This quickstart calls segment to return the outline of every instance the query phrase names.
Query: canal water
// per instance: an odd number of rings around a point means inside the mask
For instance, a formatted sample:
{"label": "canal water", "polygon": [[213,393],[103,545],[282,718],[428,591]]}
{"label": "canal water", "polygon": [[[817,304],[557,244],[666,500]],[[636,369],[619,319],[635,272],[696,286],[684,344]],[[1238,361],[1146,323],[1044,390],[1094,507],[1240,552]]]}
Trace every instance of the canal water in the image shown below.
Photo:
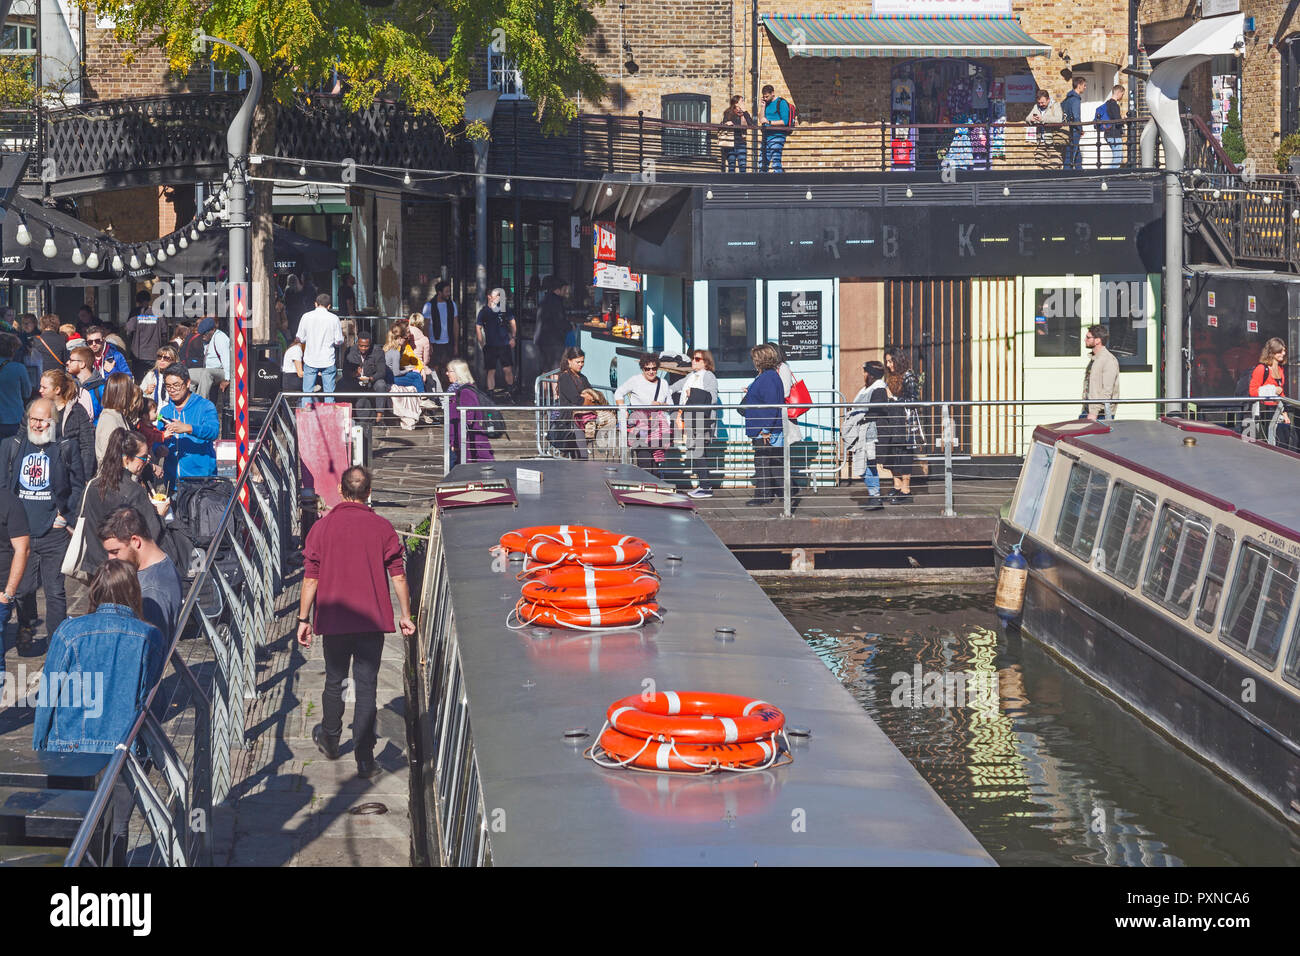
{"label": "canal water", "polygon": [[1002,633],[993,614],[993,586],[866,588],[854,585],[812,593],[786,585],[766,587],[774,603],[1000,865],[1086,864],[1148,866],[1211,865],[1300,865],[1300,834],[1030,639]]}

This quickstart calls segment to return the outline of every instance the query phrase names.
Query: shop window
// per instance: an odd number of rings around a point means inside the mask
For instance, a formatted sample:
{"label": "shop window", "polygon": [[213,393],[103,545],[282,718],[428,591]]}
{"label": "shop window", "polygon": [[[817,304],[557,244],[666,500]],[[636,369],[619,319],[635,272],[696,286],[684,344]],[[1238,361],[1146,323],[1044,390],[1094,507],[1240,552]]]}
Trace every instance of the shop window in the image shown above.
{"label": "shop window", "polygon": [[1044,492],[1054,456],[1054,446],[1035,441],[1026,460],[1019,484],[1020,488],[1013,522],[1018,527],[1030,532],[1036,531],[1042,508]]}
{"label": "shop window", "polygon": [[[508,299],[515,308],[534,309],[539,304],[541,280],[552,274],[554,267],[554,225],[552,220],[522,224],[522,271],[517,262],[515,223],[502,219],[497,222],[497,260],[500,264],[501,285],[507,292]],[[518,296],[522,286],[522,302]]]}
{"label": "shop window", "polygon": [[[677,122],[699,124],[710,123],[710,97],[696,94],[669,94],[661,97],[661,116],[665,123]],[[665,156],[709,156],[709,130],[665,127],[662,131],[662,151]]]}
{"label": "shop window", "polygon": [[714,318],[712,342],[706,346],[713,352],[718,371],[733,374],[754,375],[753,365],[749,349],[758,342],[754,288],[752,281],[735,283],[715,282],[710,285],[710,313]]}
{"label": "shop window", "polygon": [[1196,624],[1204,631],[1211,632],[1218,614],[1225,582],[1227,577],[1233,544],[1232,534],[1220,527],[1216,530],[1214,544],[1201,593],[1196,616]]}
{"label": "shop window", "polygon": [[1056,543],[1080,558],[1091,561],[1109,480],[1107,475],[1084,464],[1077,462],[1073,464],[1056,534]]}
{"label": "shop window", "polygon": [[487,50],[487,88],[498,92],[503,99],[526,98],[522,74],[515,60],[495,51],[489,46]]}
{"label": "shop window", "polygon": [[1285,39],[1280,48],[1282,64],[1282,75],[1281,130],[1283,137],[1300,131],[1300,34]]}
{"label": "shop window", "polygon": [[1162,509],[1155,539],[1155,545],[1148,566],[1143,592],[1147,597],[1185,617],[1190,609],[1210,533],[1209,520],[1167,503]]}
{"label": "shop window", "polygon": [[1244,543],[1241,549],[1221,632],[1221,639],[1270,668],[1276,663],[1284,628],[1295,593],[1297,571],[1295,562],[1253,544]]}
{"label": "shop window", "polygon": [[210,87],[212,92],[238,92],[246,90],[249,76],[249,71],[230,72],[218,69],[210,64]]}
{"label": "shop window", "polygon": [[1081,355],[1082,346],[1081,319],[1082,289],[1062,286],[1062,288],[1041,288],[1035,290],[1035,319],[1034,353],[1036,357],[1076,357]]}
{"label": "shop window", "polygon": [[1148,282],[1144,275],[1128,276],[1105,276],[1101,277],[1098,309],[1099,323],[1107,329],[1108,336],[1106,346],[1117,358],[1121,371],[1152,371],[1148,360],[1147,331],[1152,325]]}
{"label": "shop window", "polygon": [[909,59],[896,65],[891,73],[890,114],[895,168],[935,168],[945,159],[959,168],[986,168],[1002,149],[1001,138],[990,144],[983,130],[961,130],[951,128],[961,124],[987,124],[1005,117],[1005,102],[994,80],[991,64],[958,58]]}
{"label": "shop window", "polygon": [[1135,587],[1150,534],[1156,506],[1154,498],[1117,481],[1103,532],[1099,560],[1101,570],[1130,588]]}

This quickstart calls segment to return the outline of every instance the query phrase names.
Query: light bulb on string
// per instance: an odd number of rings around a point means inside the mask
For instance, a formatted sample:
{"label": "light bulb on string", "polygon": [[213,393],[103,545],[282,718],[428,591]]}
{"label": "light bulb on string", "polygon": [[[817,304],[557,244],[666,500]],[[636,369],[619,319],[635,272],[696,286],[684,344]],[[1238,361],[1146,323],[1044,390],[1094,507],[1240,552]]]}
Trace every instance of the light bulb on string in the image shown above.
{"label": "light bulb on string", "polygon": [[510,192],[512,188],[511,180],[505,180],[503,188],[505,192]]}
{"label": "light bulb on string", "polygon": [[146,247],[146,252],[144,262],[147,267],[151,267],[154,266],[156,261],[151,248]]}
{"label": "light bulb on string", "polygon": [[298,172],[299,176],[306,176],[307,171],[305,165],[300,165]]}
{"label": "light bulb on string", "polygon": [[405,172],[403,178],[403,185],[411,186],[411,178],[409,172]]}
{"label": "light bulb on string", "polygon": [[86,267],[92,271],[98,270],[100,264],[100,258],[97,247],[94,247],[86,258]]}
{"label": "light bulb on string", "polygon": [[165,250],[161,246],[157,251],[156,257],[156,261],[160,263],[165,261],[167,258],[167,254]]}
{"label": "light bulb on string", "polygon": [[1264,205],[1270,205],[1272,201],[1271,197],[1267,195],[1264,195],[1262,200]]}
{"label": "light bulb on string", "polygon": [[189,240],[183,233],[179,238],[177,242],[179,248],[183,250],[189,246]]}
{"label": "light bulb on string", "polygon": [[198,232],[204,232],[207,228],[207,220],[203,219],[197,223],[196,228]]}
{"label": "light bulb on string", "polygon": [[83,253],[78,244],[74,242],[74,248],[71,254],[71,262],[75,265],[79,266],[83,265],[85,261]]}
{"label": "light bulb on string", "polygon": [[1002,191],[1003,197],[1010,197],[1010,191],[1009,186],[1004,186]]}
{"label": "light bulb on string", "polygon": [[199,231],[196,225],[191,227],[190,236],[191,241],[197,241],[199,238]]}
{"label": "light bulb on string", "polygon": [[1300,207],[1292,208],[1291,214],[1292,219],[1300,219]]}
{"label": "light bulb on string", "polygon": [[710,189],[706,191],[706,199],[711,200],[713,199],[713,191]]}
{"label": "light bulb on string", "polygon": [[905,195],[908,199],[913,198],[913,190],[909,185],[906,189]]}
{"label": "light bulb on string", "polygon": [[1108,191],[1109,186],[1107,181],[1103,180],[1100,185],[1101,191]]}
{"label": "light bulb on string", "polygon": [[122,260],[119,254],[115,251],[111,261],[111,268],[118,273],[124,272],[124,268]]}
{"label": "light bulb on string", "polygon": [[608,197],[613,195],[613,191],[612,186],[607,186],[604,194]]}
{"label": "light bulb on string", "polygon": [[42,247],[42,254],[47,258],[53,258],[57,253],[57,248],[52,233],[45,241]]}
{"label": "light bulb on string", "polygon": [[19,245],[26,246],[30,245],[32,239],[26,223],[25,218],[20,216],[19,224],[15,234],[15,238]]}
{"label": "light bulb on string", "polygon": [[805,194],[805,199],[809,201],[813,198],[811,190],[807,190]]}
{"label": "light bulb on string", "polygon": [[133,270],[136,270],[140,268],[140,260],[134,247],[132,246],[130,258],[128,262],[129,268]]}
{"label": "light bulb on string", "polygon": [[177,252],[177,248],[175,242],[171,241],[170,240],[166,248],[166,253],[168,257],[176,256]]}

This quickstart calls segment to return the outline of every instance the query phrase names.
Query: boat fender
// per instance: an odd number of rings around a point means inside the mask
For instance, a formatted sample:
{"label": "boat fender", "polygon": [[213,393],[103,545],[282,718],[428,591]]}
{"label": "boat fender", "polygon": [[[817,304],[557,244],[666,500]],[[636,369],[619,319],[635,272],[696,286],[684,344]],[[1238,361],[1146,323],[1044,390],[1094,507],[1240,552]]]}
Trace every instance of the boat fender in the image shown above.
{"label": "boat fender", "polygon": [[1028,565],[1017,543],[1003,562],[998,580],[995,597],[995,610],[999,618],[1007,624],[1019,620],[1022,614],[1028,573]]}

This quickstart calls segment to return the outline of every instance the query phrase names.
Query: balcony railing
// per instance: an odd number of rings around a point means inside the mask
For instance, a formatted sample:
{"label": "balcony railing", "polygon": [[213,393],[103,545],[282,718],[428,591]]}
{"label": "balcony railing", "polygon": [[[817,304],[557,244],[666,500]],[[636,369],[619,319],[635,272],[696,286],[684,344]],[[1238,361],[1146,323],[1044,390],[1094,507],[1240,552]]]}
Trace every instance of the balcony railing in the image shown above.
{"label": "balcony railing", "polygon": [[767,161],[773,150],[773,134],[784,134],[779,165],[785,173],[860,172],[940,172],[947,168],[972,171],[1063,169],[1101,170],[1136,167],[1137,120],[1123,120],[1113,124],[1086,123],[1042,126],[1023,123],[929,124],[808,124],[795,127],[742,128],[671,121],[651,117],[584,114],[578,118],[578,150],[583,172],[634,173],[661,175],[776,171]]}

